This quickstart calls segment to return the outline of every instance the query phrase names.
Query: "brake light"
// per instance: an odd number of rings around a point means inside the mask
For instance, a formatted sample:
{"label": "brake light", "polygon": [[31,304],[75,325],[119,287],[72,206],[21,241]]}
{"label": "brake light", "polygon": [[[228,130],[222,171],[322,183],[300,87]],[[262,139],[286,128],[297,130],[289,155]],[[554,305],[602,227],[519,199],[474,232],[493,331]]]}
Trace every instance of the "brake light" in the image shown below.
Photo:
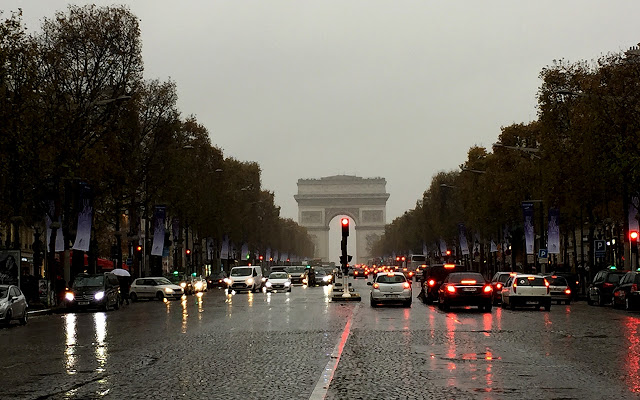
{"label": "brake light", "polygon": [[431,279],[428,281],[428,285],[430,286],[434,286],[435,284],[435,280]]}
{"label": "brake light", "polygon": [[551,278],[556,279],[557,277],[558,276],[555,275],[551,276]]}
{"label": "brake light", "polygon": [[354,271],[354,275],[358,275],[358,272],[356,271]]}
{"label": "brake light", "polygon": [[453,269],[455,268],[455,264],[444,264],[444,268],[447,269]]}
{"label": "brake light", "polygon": [[637,283],[636,285],[635,283],[631,285],[630,291],[633,292],[637,292],[638,290]]}
{"label": "brake light", "polygon": [[567,295],[571,294],[571,292],[570,288],[566,288],[565,290],[565,294],[567,294]]}
{"label": "brake light", "polygon": [[514,280],[513,287],[513,292],[516,293],[517,293],[517,284]]}
{"label": "brake light", "polygon": [[550,294],[550,285],[549,283],[545,278],[544,281],[546,288],[546,293],[549,294]]}
{"label": "brake light", "polygon": [[408,276],[409,275],[411,277],[415,274],[413,272],[409,272]]}
{"label": "brake light", "polygon": [[455,286],[449,285],[447,285],[447,291],[451,293],[455,293],[456,291],[456,290]]}
{"label": "brake light", "polygon": [[408,282],[404,282],[403,286],[405,290],[406,289],[410,289],[411,286],[410,285]]}
{"label": "brake light", "polygon": [[502,288],[502,284],[501,283],[497,283],[496,287],[497,289],[501,289]]}
{"label": "brake light", "polygon": [[407,268],[403,268],[403,271],[407,271]]}
{"label": "brake light", "polygon": [[576,281],[576,285],[579,285],[579,281]]}
{"label": "brake light", "polygon": [[379,289],[379,285],[378,283],[374,283],[373,286],[374,289]]}
{"label": "brake light", "polygon": [[386,274],[388,275],[387,276],[391,277],[394,276],[394,273],[390,272]]}
{"label": "brake light", "polygon": [[476,284],[476,280],[461,280],[461,284]]}
{"label": "brake light", "polygon": [[486,285],[483,290],[484,290],[485,294],[486,293],[492,292],[493,288],[489,285]]}
{"label": "brake light", "polygon": [[529,280],[533,280],[536,278],[532,276],[530,276],[526,278]]}
{"label": "brake light", "polygon": [[606,282],[603,284],[603,288],[612,288],[615,286],[611,283]]}

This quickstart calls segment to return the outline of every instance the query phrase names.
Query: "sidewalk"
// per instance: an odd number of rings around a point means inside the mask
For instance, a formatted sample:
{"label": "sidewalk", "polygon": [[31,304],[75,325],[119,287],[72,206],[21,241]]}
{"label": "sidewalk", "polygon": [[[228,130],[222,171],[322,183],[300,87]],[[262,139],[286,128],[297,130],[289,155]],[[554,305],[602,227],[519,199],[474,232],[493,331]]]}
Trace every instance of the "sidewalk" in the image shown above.
{"label": "sidewalk", "polygon": [[65,313],[67,308],[62,305],[60,305],[49,307],[40,303],[29,304],[28,311],[28,316],[35,316],[44,315]]}

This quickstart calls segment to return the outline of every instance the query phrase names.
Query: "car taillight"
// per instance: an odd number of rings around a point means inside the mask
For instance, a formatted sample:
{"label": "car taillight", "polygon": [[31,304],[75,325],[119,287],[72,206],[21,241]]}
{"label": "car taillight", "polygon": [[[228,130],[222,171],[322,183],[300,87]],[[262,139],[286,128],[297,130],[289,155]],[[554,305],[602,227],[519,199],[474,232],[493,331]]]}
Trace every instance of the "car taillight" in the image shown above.
{"label": "car taillight", "polygon": [[415,274],[413,272],[409,272],[408,276],[409,275],[411,277]]}
{"label": "car taillight", "polygon": [[379,289],[379,285],[378,283],[374,283],[373,286],[374,289]]}
{"label": "car taillight", "polygon": [[447,291],[451,293],[455,293],[456,291],[456,290],[455,286],[449,285],[447,285]]}
{"label": "car taillight", "polygon": [[501,289],[502,288],[502,284],[501,283],[497,283],[496,287],[497,289]]}
{"label": "car taillight", "polygon": [[486,285],[483,290],[484,290],[485,293],[488,293],[492,291],[493,289],[490,285]]}
{"label": "car taillight", "polygon": [[410,284],[408,282],[404,282],[403,287],[405,288],[403,289],[408,289],[410,288]]}
{"label": "car taillight", "polygon": [[513,286],[513,292],[516,293],[517,293],[517,285],[514,281]]}
{"label": "car taillight", "polygon": [[611,283],[604,282],[606,283],[603,284],[603,288],[612,288],[615,286]]}
{"label": "car taillight", "polygon": [[565,290],[565,294],[567,294],[567,295],[571,294],[571,292],[570,288],[567,287]]}
{"label": "car taillight", "polygon": [[637,284],[632,284],[631,287],[630,291],[632,292],[636,292],[638,291]]}
{"label": "car taillight", "polygon": [[428,285],[430,286],[434,286],[435,284],[435,280],[431,279],[428,281]]}

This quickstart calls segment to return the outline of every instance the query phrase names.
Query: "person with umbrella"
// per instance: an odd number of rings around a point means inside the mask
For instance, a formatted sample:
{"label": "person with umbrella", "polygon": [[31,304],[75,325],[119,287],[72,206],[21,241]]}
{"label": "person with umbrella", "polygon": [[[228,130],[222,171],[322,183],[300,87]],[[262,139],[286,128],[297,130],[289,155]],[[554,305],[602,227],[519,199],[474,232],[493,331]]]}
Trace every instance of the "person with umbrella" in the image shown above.
{"label": "person with umbrella", "polygon": [[119,268],[112,270],[112,273],[116,275],[118,279],[120,286],[120,302],[121,306],[125,301],[128,306],[129,305],[129,301],[130,283],[131,285],[130,279],[131,277],[129,272],[124,269]]}

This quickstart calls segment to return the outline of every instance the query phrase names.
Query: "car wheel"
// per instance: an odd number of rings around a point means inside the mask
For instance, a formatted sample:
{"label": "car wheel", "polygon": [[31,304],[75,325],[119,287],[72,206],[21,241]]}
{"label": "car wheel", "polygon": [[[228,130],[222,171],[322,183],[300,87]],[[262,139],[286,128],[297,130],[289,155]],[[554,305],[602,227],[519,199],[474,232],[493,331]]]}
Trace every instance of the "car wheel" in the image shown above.
{"label": "car wheel", "polygon": [[512,311],[516,309],[515,302],[510,299],[509,303],[509,307]]}
{"label": "car wheel", "polygon": [[493,305],[489,304],[485,306],[484,309],[485,312],[491,312],[492,310],[492,306]]}
{"label": "car wheel", "polygon": [[11,310],[8,310],[3,321],[6,325],[9,325],[11,321],[12,317],[12,315]]}
{"label": "car wheel", "polygon": [[506,309],[507,307],[507,305],[504,301],[504,299],[501,303],[501,307],[502,309]]}
{"label": "car wheel", "polygon": [[136,302],[138,298],[135,292],[131,292],[130,295],[129,295],[132,302]]}
{"label": "car wheel", "polygon": [[442,310],[448,312],[450,309],[450,305],[446,303],[442,302],[444,303],[440,303],[442,304]]}
{"label": "car wheel", "polygon": [[109,302],[107,297],[104,302],[104,305],[101,307],[103,311],[107,312],[109,309]]}
{"label": "car wheel", "polygon": [[571,301],[569,300],[565,300],[565,304],[568,305],[570,305]]}
{"label": "car wheel", "polygon": [[370,297],[370,306],[373,308],[377,307],[377,305],[374,301],[372,297]]}
{"label": "car wheel", "polygon": [[162,301],[164,299],[164,295],[161,291],[157,292],[155,297],[160,301]]}
{"label": "car wheel", "polygon": [[551,303],[549,302],[545,304],[544,307],[545,311],[548,311],[546,312],[550,311],[551,307]]}
{"label": "car wheel", "polygon": [[598,305],[601,306],[601,307],[605,305],[605,301],[603,296],[601,295],[599,295],[598,298]]}
{"label": "car wheel", "polygon": [[412,300],[409,300],[405,302],[404,305],[406,307],[411,307],[412,303]]}
{"label": "car wheel", "polygon": [[24,309],[24,313],[22,317],[22,318],[19,319],[20,324],[22,325],[26,325],[28,321],[28,313],[27,308]]}
{"label": "car wheel", "polygon": [[618,308],[618,304],[616,303],[615,296],[612,296],[611,301],[612,308],[614,308],[614,309]]}
{"label": "car wheel", "polygon": [[590,295],[587,295],[587,304],[591,306],[595,305],[594,304],[592,300],[591,299]]}
{"label": "car wheel", "polygon": [[625,298],[625,309],[626,311],[630,311],[632,309],[631,306],[629,298]]}
{"label": "car wheel", "polygon": [[116,300],[114,307],[115,310],[119,310],[120,306],[120,297],[118,296],[117,295]]}

